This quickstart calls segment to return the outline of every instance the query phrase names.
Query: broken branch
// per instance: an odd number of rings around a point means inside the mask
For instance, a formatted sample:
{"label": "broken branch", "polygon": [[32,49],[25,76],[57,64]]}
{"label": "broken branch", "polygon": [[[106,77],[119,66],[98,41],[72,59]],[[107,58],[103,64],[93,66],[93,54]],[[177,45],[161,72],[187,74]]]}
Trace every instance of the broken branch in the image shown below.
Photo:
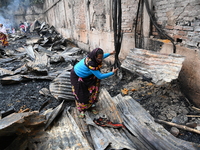
{"label": "broken branch", "polygon": [[188,131],[193,132],[199,134],[200,134],[200,131],[189,127],[183,125],[179,125],[174,123],[165,121],[163,120],[155,119],[155,122],[160,123],[161,123],[175,127]]}
{"label": "broken branch", "polygon": [[188,117],[192,117],[199,118],[200,116],[200,115],[185,115]]}

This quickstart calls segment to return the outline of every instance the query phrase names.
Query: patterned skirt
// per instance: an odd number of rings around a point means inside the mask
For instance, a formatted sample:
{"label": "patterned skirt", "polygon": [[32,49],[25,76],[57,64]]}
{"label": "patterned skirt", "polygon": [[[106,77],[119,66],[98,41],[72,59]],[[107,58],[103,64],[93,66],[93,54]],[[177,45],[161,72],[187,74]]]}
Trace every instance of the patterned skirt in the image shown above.
{"label": "patterned skirt", "polygon": [[77,109],[80,111],[84,111],[88,109],[95,103],[98,101],[98,97],[100,84],[100,79],[96,78],[94,75],[88,76],[90,77],[84,78],[78,77],[74,71],[74,69],[72,69],[71,72],[71,77],[70,75],[72,87],[72,91],[75,97],[76,101]]}
{"label": "patterned skirt", "polygon": [[0,33],[0,41],[2,44],[2,46],[8,46],[8,43],[6,34],[5,34],[1,32]]}

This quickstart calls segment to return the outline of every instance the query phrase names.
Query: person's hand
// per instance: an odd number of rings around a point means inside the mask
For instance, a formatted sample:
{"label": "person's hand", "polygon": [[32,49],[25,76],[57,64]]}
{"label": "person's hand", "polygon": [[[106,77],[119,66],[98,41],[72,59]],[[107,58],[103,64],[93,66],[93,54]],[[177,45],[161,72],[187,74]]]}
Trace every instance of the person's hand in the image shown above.
{"label": "person's hand", "polygon": [[115,72],[119,69],[118,68],[114,68],[113,66],[112,72],[115,73],[117,73]]}
{"label": "person's hand", "polygon": [[116,53],[116,51],[115,50],[111,52],[110,55],[112,55]]}

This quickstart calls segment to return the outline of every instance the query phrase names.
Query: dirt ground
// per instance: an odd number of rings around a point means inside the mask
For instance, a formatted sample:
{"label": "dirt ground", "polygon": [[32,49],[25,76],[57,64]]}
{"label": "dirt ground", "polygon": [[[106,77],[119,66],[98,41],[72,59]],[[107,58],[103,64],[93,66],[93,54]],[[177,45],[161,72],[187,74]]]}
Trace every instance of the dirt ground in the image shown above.
{"label": "dirt ground", "polygon": [[[122,76],[121,81],[116,75],[107,79],[102,80],[101,86],[107,89],[111,96],[115,96],[120,93],[123,95],[129,95],[141,104],[154,118],[176,123],[184,125],[187,123],[195,123],[200,125],[200,119],[193,117],[188,117],[185,115],[198,115],[199,113],[194,110],[190,107],[191,105],[180,91],[179,82],[178,80],[162,85],[155,85],[143,77],[138,75],[133,74],[125,70],[121,69],[120,72]],[[51,102],[43,109],[54,108],[61,102],[52,97],[48,96],[41,95],[39,91],[43,88],[49,88],[50,80],[30,80],[14,84],[6,85],[0,85],[0,111],[4,112],[12,109],[18,112],[20,109],[24,109],[28,108],[33,111],[34,110],[39,110],[46,101],[51,100]],[[200,144],[200,135],[182,130],[179,129],[179,133],[177,137],[184,140]],[[22,46],[25,42],[25,38],[11,42],[9,46],[5,48],[0,48],[6,50],[12,50]],[[17,68],[22,63],[18,61],[14,61],[11,63],[1,63],[0,68]],[[169,131],[171,130],[171,126],[163,125]],[[76,106],[72,100],[68,105]],[[65,63],[64,61],[63,64],[54,64],[53,67],[55,67],[58,65],[64,65]],[[107,69],[106,63],[102,71],[106,71]],[[1,56],[5,58],[9,56]],[[31,38],[31,36],[28,37]]]}

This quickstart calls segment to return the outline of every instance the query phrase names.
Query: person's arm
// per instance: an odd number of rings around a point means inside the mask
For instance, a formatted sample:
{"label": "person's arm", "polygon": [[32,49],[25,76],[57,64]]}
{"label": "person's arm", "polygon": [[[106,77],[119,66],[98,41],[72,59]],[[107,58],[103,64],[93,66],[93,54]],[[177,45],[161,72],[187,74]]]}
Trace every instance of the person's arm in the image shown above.
{"label": "person's arm", "polygon": [[110,53],[104,53],[103,58],[104,59],[108,57],[109,55],[110,57]]}
{"label": "person's arm", "polygon": [[113,51],[110,53],[104,53],[103,58],[103,59],[108,57],[108,56],[112,55],[116,53],[117,52]]}
{"label": "person's arm", "polygon": [[109,77],[115,73],[113,72],[105,73],[103,74],[98,70],[89,70],[99,79],[103,79]]}

